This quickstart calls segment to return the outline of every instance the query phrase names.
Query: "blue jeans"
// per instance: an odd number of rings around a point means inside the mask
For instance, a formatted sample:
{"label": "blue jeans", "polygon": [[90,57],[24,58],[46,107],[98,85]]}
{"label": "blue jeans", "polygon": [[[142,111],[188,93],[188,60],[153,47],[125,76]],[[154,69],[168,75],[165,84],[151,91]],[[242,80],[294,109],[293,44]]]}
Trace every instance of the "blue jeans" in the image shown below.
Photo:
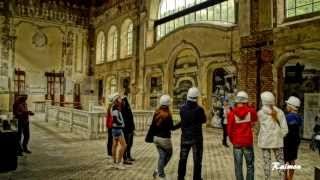
{"label": "blue jeans", "polygon": [[180,157],[178,171],[178,180],[184,180],[184,179],[186,172],[186,166],[189,152],[192,147],[193,155],[194,169],[193,176],[193,180],[200,180],[202,179],[201,174],[202,165],[203,147],[203,143],[202,141],[198,141],[198,142],[187,143],[181,142]]}
{"label": "blue jeans", "polygon": [[246,179],[249,180],[254,180],[254,152],[253,147],[235,147],[234,145],[233,149],[234,159],[235,172],[236,178],[238,180],[244,180],[242,169],[243,163],[243,156],[245,157],[247,168],[247,174]]}
{"label": "blue jeans", "polygon": [[155,136],[154,138],[154,142],[156,146],[159,153],[158,168],[159,177],[166,177],[164,170],[165,166],[167,165],[171,158],[172,154],[172,146],[170,138],[163,138]]}

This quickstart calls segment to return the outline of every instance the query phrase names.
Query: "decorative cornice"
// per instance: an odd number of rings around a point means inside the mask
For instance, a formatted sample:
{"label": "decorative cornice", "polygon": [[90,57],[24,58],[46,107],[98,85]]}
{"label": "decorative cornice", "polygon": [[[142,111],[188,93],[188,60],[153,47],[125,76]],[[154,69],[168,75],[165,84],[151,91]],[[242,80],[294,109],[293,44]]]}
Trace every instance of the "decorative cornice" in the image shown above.
{"label": "decorative cornice", "polygon": [[71,6],[71,5],[64,6],[61,4],[57,5],[54,0],[52,3],[50,0],[48,4],[44,2],[39,5],[29,4],[28,5],[21,3],[18,2],[14,10],[14,16],[21,17],[28,17],[34,19],[42,19],[48,21],[56,22],[60,23],[78,25],[87,26],[89,22],[88,13],[88,9],[83,6],[79,7],[75,4]]}

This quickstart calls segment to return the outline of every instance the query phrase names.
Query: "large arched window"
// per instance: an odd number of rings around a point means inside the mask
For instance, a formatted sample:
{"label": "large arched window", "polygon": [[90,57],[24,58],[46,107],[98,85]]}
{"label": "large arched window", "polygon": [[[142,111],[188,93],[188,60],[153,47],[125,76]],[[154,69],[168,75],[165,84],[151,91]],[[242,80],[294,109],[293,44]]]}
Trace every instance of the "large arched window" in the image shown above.
{"label": "large arched window", "polygon": [[96,64],[99,64],[104,63],[105,59],[105,36],[103,31],[100,31],[98,34],[96,42]]}
{"label": "large arched window", "polygon": [[320,0],[285,0],[286,4],[286,17],[292,17],[294,16],[306,14],[318,11],[320,11]]}
{"label": "large arched window", "polygon": [[117,59],[118,43],[118,31],[116,27],[117,26],[112,26],[109,31],[108,34],[108,40],[107,57],[107,61],[113,61]]}
{"label": "large arched window", "polygon": [[110,94],[113,94],[117,92],[117,83],[115,78],[112,78],[110,81]]}
{"label": "large arched window", "polygon": [[174,15],[179,12],[185,11],[187,8],[190,13],[186,13],[182,16],[177,15],[178,17],[164,23],[157,25],[157,40],[158,40],[177,28],[184,26],[188,24],[199,23],[206,23],[219,24],[226,25],[235,23],[235,9],[234,0],[227,0],[221,3],[210,5],[204,8],[199,8],[200,10],[195,9],[199,7],[198,5],[205,2],[210,0],[162,0],[159,7],[158,19],[160,20],[170,16]]}
{"label": "large arched window", "polygon": [[126,19],[123,23],[121,29],[121,45],[120,58],[125,58],[131,56],[133,51],[133,24],[131,20],[130,19]]}
{"label": "large arched window", "polygon": [[130,56],[132,55],[133,51],[133,25],[132,23],[128,26],[127,37],[127,55]]}

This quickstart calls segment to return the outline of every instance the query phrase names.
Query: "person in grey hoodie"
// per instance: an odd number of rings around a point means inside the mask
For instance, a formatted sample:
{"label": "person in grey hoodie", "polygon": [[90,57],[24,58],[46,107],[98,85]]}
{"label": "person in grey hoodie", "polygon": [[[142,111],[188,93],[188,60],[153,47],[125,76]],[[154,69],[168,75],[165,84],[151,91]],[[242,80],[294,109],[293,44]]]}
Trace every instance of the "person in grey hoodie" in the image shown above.
{"label": "person in grey hoodie", "polygon": [[[258,139],[258,147],[261,148],[263,153],[264,167],[265,180],[271,180],[271,152],[273,151],[275,158],[280,165],[284,165],[283,146],[284,146],[283,142],[284,138],[288,132],[288,129],[284,112],[280,109],[275,106],[275,99],[274,95],[270,92],[266,91],[261,94],[262,106],[258,113],[258,121],[260,125],[260,129]],[[280,180],[284,178],[284,170],[278,170]]]}

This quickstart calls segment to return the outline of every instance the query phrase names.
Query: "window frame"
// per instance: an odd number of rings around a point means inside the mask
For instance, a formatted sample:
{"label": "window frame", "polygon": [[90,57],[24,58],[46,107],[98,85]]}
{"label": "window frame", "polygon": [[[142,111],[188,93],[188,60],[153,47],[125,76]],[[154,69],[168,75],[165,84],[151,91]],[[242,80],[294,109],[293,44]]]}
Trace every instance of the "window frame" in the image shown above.
{"label": "window frame", "polygon": [[[96,44],[96,63],[95,63],[96,65],[103,64],[106,60],[106,39],[105,32],[101,30],[97,33]],[[99,54],[97,53],[100,52]]]}
{"label": "window frame", "polygon": [[126,43],[127,41],[126,48],[126,53],[127,57],[129,57],[133,55],[133,25],[132,20],[128,26],[126,36],[127,34],[126,39]]}
{"label": "window frame", "polygon": [[[314,11],[314,8],[315,4],[319,3],[320,6],[320,1],[318,0],[312,0],[312,2],[307,4],[302,5],[297,7],[297,0],[293,0],[294,2],[294,7],[292,8],[287,8],[287,4],[288,0],[284,0],[284,17],[285,21],[292,21],[304,18],[307,18],[320,15],[320,10]],[[313,11],[302,14],[297,15],[297,8],[300,8],[305,6],[309,6],[310,5],[312,6],[312,10]],[[288,10],[294,10],[294,15],[292,16],[287,16]]]}
{"label": "window frame", "polygon": [[108,33],[107,50],[107,62],[111,62],[117,60],[118,58],[118,40],[119,42],[118,28],[114,25],[112,25],[109,29]]}
{"label": "window frame", "polygon": [[[237,24],[237,20],[238,16],[237,14],[238,3],[233,0],[217,0],[213,1],[207,0],[173,0],[174,1],[184,1],[184,5],[181,10],[177,9],[173,10],[174,12],[170,12],[167,8],[167,2],[172,0],[166,0],[162,0],[159,5],[158,20],[156,20],[154,24],[154,28],[156,32],[155,34],[155,38],[157,41],[161,39],[167,35],[171,32],[181,27],[183,27],[189,24],[205,23],[208,24],[215,24],[219,22],[219,24],[227,24],[232,25]],[[224,15],[225,19],[222,18],[222,14],[221,10],[222,8],[221,4],[225,4],[226,11],[224,12],[225,16]],[[218,6],[219,10],[219,14],[221,15],[216,19],[214,11]],[[212,17],[209,18],[209,7],[212,11]],[[181,17],[182,18],[181,22],[184,22],[181,24],[177,23]],[[229,7],[232,7],[233,10],[229,10]],[[230,12],[233,12],[233,15],[231,17]],[[232,3],[232,6],[228,5]]]}

